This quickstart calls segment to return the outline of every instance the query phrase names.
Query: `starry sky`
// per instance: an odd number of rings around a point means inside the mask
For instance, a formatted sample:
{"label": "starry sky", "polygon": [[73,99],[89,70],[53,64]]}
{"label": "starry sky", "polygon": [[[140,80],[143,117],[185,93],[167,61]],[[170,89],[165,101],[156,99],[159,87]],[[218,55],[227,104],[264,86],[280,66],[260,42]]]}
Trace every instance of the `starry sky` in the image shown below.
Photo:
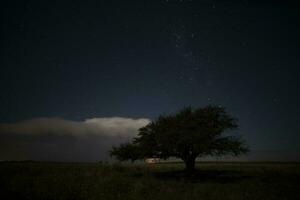
{"label": "starry sky", "polygon": [[[100,1],[43,1],[25,0],[23,1],[8,1],[1,4],[0,118],[0,135],[2,139],[0,151],[0,159],[80,160],[91,161],[99,160],[106,157],[104,152],[109,148],[108,144],[114,144],[132,137],[131,132],[162,114],[173,113],[186,106],[200,107],[211,104],[225,106],[229,112],[239,120],[239,132],[250,146],[252,153],[244,159],[283,160],[299,160],[300,144],[300,129],[298,124],[300,111],[299,76],[299,46],[300,24],[299,5],[288,1],[248,0],[198,0]],[[121,126],[126,130],[123,135],[116,134]],[[57,147],[68,150],[63,157]],[[36,149],[47,153],[38,154]],[[74,130],[82,131],[73,135]],[[106,147],[99,153],[104,143]],[[104,133],[112,131],[109,136]],[[54,130],[53,127],[62,127]]]}

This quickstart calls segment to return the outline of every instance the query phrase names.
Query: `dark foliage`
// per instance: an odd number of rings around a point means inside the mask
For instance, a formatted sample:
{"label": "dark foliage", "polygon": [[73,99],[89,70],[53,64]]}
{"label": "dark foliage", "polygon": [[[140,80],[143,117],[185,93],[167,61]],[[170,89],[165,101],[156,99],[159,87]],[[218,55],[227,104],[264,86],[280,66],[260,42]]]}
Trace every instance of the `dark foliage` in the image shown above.
{"label": "dark foliage", "polygon": [[176,114],[161,116],[156,120],[141,128],[138,135],[131,144],[123,144],[119,147],[112,147],[111,155],[122,161],[127,160],[133,160],[142,159],[148,157],[156,157],[166,159],[170,157],[174,157],[182,159],[186,166],[187,171],[193,171],[195,164],[195,159],[198,157],[210,155],[217,156],[230,154],[236,156],[247,152],[248,148],[244,144],[238,136],[224,136],[223,133],[228,130],[236,129],[238,126],[235,119],[226,112],[224,107],[216,106],[208,106],[203,108],[193,109],[190,107],[185,108],[177,113]]}

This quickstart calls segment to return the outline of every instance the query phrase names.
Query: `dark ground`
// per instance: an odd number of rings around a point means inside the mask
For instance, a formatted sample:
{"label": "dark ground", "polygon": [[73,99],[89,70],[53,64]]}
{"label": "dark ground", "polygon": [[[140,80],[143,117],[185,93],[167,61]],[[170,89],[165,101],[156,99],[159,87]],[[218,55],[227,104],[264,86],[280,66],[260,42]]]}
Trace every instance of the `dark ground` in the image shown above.
{"label": "dark ground", "polygon": [[193,174],[187,176],[183,170],[184,165],[180,163],[158,164],[149,165],[141,164],[132,165],[85,163],[50,163],[28,162],[2,162],[0,165],[0,186],[2,199],[113,199],[181,199],[249,199],[253,200],[258,199],[281,199],[296,199],[300,187],[300,163],[215,163],[211,162],[201,163],[197,163],[197,171]]}

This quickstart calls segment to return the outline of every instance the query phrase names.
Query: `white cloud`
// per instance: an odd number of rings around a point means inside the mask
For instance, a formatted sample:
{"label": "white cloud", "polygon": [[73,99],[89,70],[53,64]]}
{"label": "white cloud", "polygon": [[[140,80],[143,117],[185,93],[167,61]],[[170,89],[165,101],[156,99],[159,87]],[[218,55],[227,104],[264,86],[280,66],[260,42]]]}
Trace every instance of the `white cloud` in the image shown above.
{"label": "white cloud", "polygon": [[49,134],[66,135],[83,136],[92,134],[97,135],[120,136],[134,136],[137,132],[140,127],[144,126],[150,122],[150,120],[145,118],[135,119],[130,118],[114,117],[109,118],[97,118],[87,119],[81,122],[74,121],[57,118],[38,118],[15,123],[0,123],[0,132],[4,133],[19,134],[27,134],[34,135]]}
{"label": "white cloud", "polygon": [[132,118],[112,117],[110,118],[97,118],[87,119],[83,121],[75,121],[58,118],[39,118],[13,123],[0,123],[0,160],[31,159],[35,160],[86,161],[94,161],[108,158],[108,152],[112,145],[117,145],[120,143],[129,141],[138,134],[138,129],[144,126],[150,122],[150,120],[145,118],[134,119]]}
{"label": "white cloud", "polygon": [[136,135],[138,129],[144,126],[150,122],[150,120],[145,118],[135,119],[129,118],[114,117],[110,118],[98,118],[88,119],[84,121],[84,123],[90,130],[95,132],[95,134],[98,134],[94,131],[99,131],[101,130],[104,134],[115,135],[120,135],[118,136],[127,135],[132,136]]}

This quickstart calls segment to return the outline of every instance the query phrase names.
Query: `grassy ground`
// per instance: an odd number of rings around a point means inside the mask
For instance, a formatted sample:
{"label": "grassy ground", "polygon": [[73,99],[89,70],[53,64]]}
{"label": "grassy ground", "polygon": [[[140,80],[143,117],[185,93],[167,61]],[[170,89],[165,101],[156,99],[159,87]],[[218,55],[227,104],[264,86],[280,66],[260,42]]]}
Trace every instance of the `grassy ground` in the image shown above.
{"label": "grassy ground", "polygon": [[220,199],[224,200],[231,199],[249,199],[253,200],[260,199],[264,200],[273,199],[297,199],[297,194],[300,187],[300,164],[294,163],[200,163],[197,164],[198,171],[192,176],[185,176],[182,164],[124,165],[54,163],[0,163],[0,186],[2,199],[53,199],[57,200],[62,199],[109,199],[113,200],[120,199],[124,200],[129,199],[158,199],[169,200],[200,199],[210,199],[208,200]]}

